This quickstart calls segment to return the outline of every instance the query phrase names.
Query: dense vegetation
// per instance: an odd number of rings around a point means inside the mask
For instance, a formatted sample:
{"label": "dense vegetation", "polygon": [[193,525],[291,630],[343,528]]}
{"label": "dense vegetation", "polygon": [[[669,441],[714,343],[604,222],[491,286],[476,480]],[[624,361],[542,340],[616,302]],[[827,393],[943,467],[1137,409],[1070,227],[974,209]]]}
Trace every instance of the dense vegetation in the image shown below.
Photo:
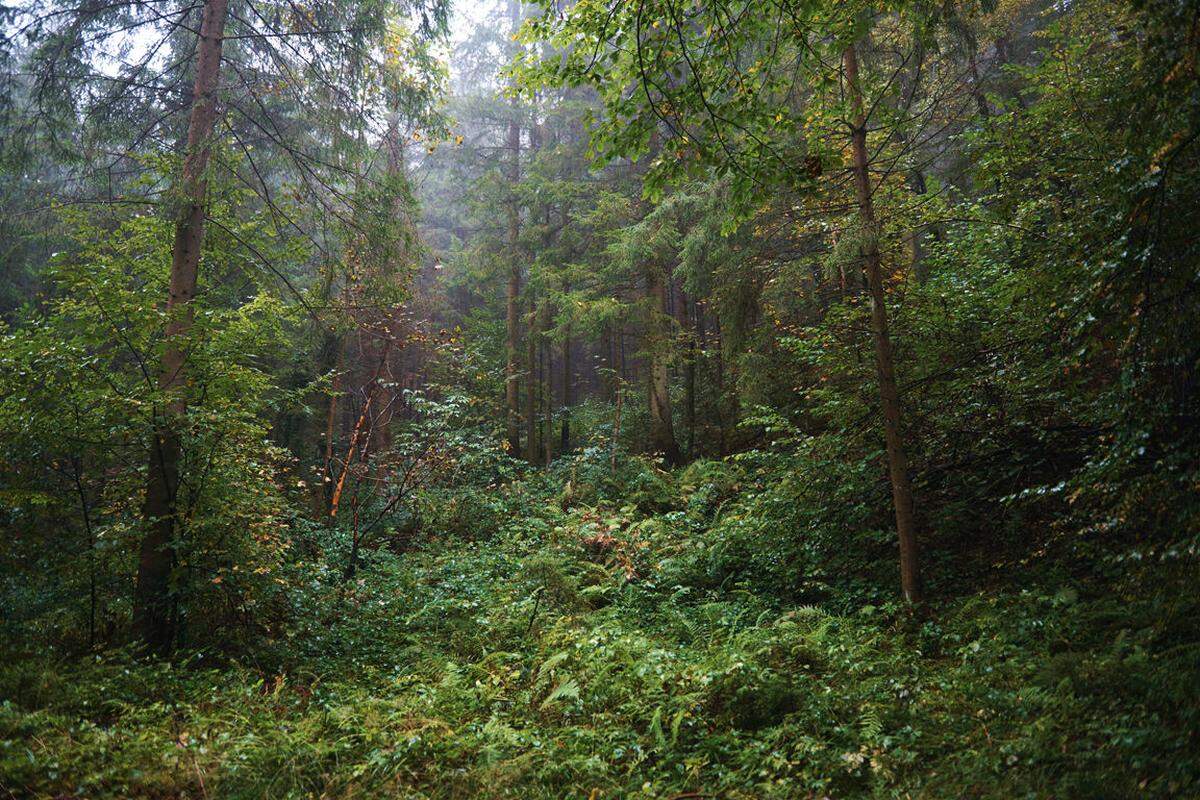
{"label": "dense vegetation", "polygon": [[0,8],[0,630],[0,795],[17,798],[783,798],[1200,797],[1200,404],[1200,7],[1184,0],[893,2],[614,0],[448,7],[440,0],[34,1]]}

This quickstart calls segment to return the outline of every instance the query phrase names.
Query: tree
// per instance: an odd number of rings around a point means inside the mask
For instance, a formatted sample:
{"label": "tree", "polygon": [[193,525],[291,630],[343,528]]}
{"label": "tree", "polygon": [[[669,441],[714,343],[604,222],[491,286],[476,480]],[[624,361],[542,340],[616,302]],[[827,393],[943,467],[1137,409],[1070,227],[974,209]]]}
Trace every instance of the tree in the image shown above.
{"label": "tree", "polygon": [[646,268],[645,280],[647,307],[647,318],[646,323],[649,366],[647,378],[647,395],[650,417],[650,439],[652,450],[661,454],[668,465],[675,466],[682,462],[674,430],[669,377],[669,366],[674,340],[674,324],[667,305],[670,280],[658,263],[650,263]]}
{"label": "tree", "polygon": [[863,264],[871,299],[871,316],[877,373],[894,509],[899,537],[902,593],[910,603],[921,599],[916,526],[912,491],[901,427],[901,412],[887,318],[886,297],[883,282],[867,150],[867,117],[864,107],[855,43],[846,46],[843,56],[847,91],[850,98],[852,158],[859,215],[863,229]]}
{"label": "tree", "polygon": [[[518,389],[518,349],[520,330],[518,309],[522,262],[520,240],[520,208],[515,190],[520,180],[521,129],[518,117],[519,105],[514,95],[507,133],[507,146],[509,150],[509,179],[511,196],[506,208],[509,265],[506,292],[506,343],[505,390],[507,410],[507,436],[510,452],[520,453],[520,403]],[[521,21],[521,3],[517,0],[509,0],[508,10],[514,40]],[[531,417],[534,411],[530,407],[527,412]]]}
{"label": "tree", "polygon": [[[644,0],[638,3],[586,5],[544,15],[530,31],[571,50],[565,58],[524,63],[529,81],[591,85],[602,95],[607,113],[595,131],[593,146],[603,157],[648,156],[650,162],[644,190],[648,197],[660,198],[665,187],[707,174],[720,176],[730,187],[723,231],[728,234],[754,215],[772,191],[798,192],[806,186],[825,204],[806,209],[794,201],[788,215],[835,216],[840,205],[838,186],[824,168],[844,150],[834,135],[843,104],[828,89],[837,75],[828,66],[833,54],[845,61],[853,131],[851,169],[854,174],[865,271],[871,291],[882,415],[901,551],[904,596],[914,601],[919,597],[912,496],[900,428],[899,407],[890,342],[865,139],[868,114],[852,45],[840,44],[859,36],[866,9],[784,3],[772,14],[748,13],[727,3],[685,8],[669,0]],[[654,439],[665,452],[672,452],[667,440],[668,386],[661,364],[652,361],[650,385]],[[649,277],[647,291],[658,310],[665,308],[666,280]],[[891,149],[878,158],[894,159],[902,157]]]}
{"label": "tree", "polygon": [[134,614],[136,628],[148,646],[157,651],[168,650],[174,638],[171,605],[172,542],[178,527],[176,503],[180,479],[181,433],[188,407],[184,389],[187,383],[186,349],[194,312],[191,304],[195,293],[205,231],[207,172],[217,117],[217,94],[221,73],[221,55],[228,4],[227,0],[206,0],[196,52],[195,76],[185,155],[178,185],[183,206],[176,224],[172,255],[164,350],[159,375],[159,386],[166,400],[156,425],[151,451],[145,505],[147,532],[142,540],[137,577]]}
{"label": "tree", "polygon": [[[344,73],[368,75],[362,67],[378,60],[383,33],[396,15],[417,11],[423,36],[445,28],[444,6],[440,2],[359,6],[331,1],[314,10],[244,15],[224,0],[211,0],[201,7],[38,5],[21,12],[19,35],[30,46],[21,63],[31,77],[21,98],[33,111],[12,116],[27,134],[56,138],[61,130],[81,129],[73,139],[58,138],[63,161],[103,141],[117,153],[114,163],[145,165],[169,156],[170,142],[178,143],[183,151],[165,204],[149,180],[114,178],[111,164],[106,184],[93,178],[76,183],[85,188],[104,186],[99,201],[112,209],[140,205],[167,210],[175,226],[160,356],[138,353],[156,385],[148,448],[151,452],[143,508],[144,526],[134,598],[135,626],[150,649],[163,652],[173,644],[179,595],[177,554],[188,536],[182,512],[198,482],[188,471],[204,465],[190,461],[185,444],[194,428],[188,409],[203,392],[193,374],[200,332],[194,328],[194,302],[202,280],[207,229],[214,225],[241,244],[249,258],[275,283],[305,305],[296,282],[307,277],[302,266],[281,268],[241,225],[212,218],[210,190],[215,173],[244,186],[269,213],[275,229],[308,238],[319,251],[329,220],[345,220],[348,195],[336,151],[344,139],[320,135],[339,124],[356,94],[343,80]],[[130,61],[120,61],[115,73],[95,48],[133,36]],[[298,211],[283,198],[294,194],[312,199],[309,211]],[[358,116],[378,119],[378,101],[368,108],[358,105]],[[186,137],[179,134],[177,110],[187,116]],[[285,162],[297,168],[290,183],[280,172]]]}

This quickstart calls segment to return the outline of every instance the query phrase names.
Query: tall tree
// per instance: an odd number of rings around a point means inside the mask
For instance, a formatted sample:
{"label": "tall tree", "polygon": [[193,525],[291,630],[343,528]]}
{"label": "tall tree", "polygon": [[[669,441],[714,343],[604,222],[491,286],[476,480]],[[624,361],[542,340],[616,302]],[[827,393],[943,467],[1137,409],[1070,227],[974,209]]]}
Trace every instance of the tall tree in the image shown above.
{"label": "tall tree", "polygon": [[[571,449],[571,423],[570,408],[574,401],[573,390],[574,377],[572,361],[572,345],[571,324],[569,320],[564,325],[561,360],[563,385],[560,429],[560,450],[564,455]],[[571,287],[567,287],[568,293]]]}
{"label": "tall tree", "polygon": [[528,301],[526,355],[525,361],[527,374],[526,383],[526,459],[535,464],[541,456],[538,438],[539,403],[538,358],[538,343],[541,333],[540,312],[531,293]]}
{"label": "tall tree", "polygon": [[883,282],[879,244],[867,150],[867,116],[864,105],[855,43],[850,43],[843,52],[843,59],[846,86],[851,107],[851,145],[856,194],[860,221],[863,228],[862,247],[863,266],[871,299],[871,325],[890,479],[900,546],[901,587],[906,600],[917,603],[921,596],[914,504],[907,459],[901,429],[901,411],[888,325],[885,288]]}
{"label": "tall tree", "polygon": [[144,510],[147,528],[141,544],[134,605],[135,626],[148,646],[159,651],[169,649],[174,639],[170,579],[173,561],[173,541],[179,529],[177,498],[180,482],[181,437],[187,411],[187,339],[192,327],[194,298],[204,236],[207,171],[218,114],[217,104],[221,73],[221,55],[229,0],[206,0],[196,51],[195,77],[188,128],[187,147],[177,186],[182,205],[176,224],[167,305],[168,320],[158,382],[165,400],[162,409],[156,414]]}
{"label": "tall tree", "polygon": [[645,281],[647,305],[646,333],[649,367],[647,377],[647,394],[650,417],[650,441],[653,451],[662,454],[667,464],[674,466],[680,463],[681,457],[674,431],[670,393],[669,369],[673,343],[673,323],[669,313],[668,296],[670,281],[660,264],[652,263],[646,271]]}
{"label": "tall tree", "polygon": [[[521,129],[519,117],[519,100],[514,96],[511,106],[511,114],[507,134],[507,144],[510,159],[509,170],[510,197],[506,209],[508,254],[508,280],[506,288],[506,342],[505,393],[507,412],[507,437],[510,453],[520,453],[520,404],[518,388],[519,375],[518,350],[520,333],[518,305],[519,301],[522,259],[520,253],[520,207],[516,191],[520,178]],[[509,0],[508,9],[514,41],[521,21],[521,3],[517,0]]]}

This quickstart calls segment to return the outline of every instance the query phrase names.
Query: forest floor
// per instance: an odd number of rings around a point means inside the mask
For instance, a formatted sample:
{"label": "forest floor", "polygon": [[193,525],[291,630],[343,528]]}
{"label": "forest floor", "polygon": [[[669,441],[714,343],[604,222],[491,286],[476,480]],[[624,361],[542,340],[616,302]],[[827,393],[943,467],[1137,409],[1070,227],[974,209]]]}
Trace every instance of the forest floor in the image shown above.
{"label": "forest floor", "polygon": [[917,613],[900,605],[799,604],[713,573],[713,542],[704,538],[715,515],[685,489],[666,502],[631,496],[623,504],[565,499],[563,483],[540,476],[513,487],[497,532],[483,539],[431,538],[401,552],[377,551],[355,581],[317,560],[292,565],[289,622],[240,659],[195,653],[172,662],[138,660],[122,650],[79,659],[28,653],[0,666],[0,788],[11,797],[368,798],[704,798],[1003,797],[1111,798],[1187,796],[1197,791],[1197,645],[1193,638],[1196,599],[1164,577],[1116,592],[1113,586],[1031,564],[986,591],[936,598]]}

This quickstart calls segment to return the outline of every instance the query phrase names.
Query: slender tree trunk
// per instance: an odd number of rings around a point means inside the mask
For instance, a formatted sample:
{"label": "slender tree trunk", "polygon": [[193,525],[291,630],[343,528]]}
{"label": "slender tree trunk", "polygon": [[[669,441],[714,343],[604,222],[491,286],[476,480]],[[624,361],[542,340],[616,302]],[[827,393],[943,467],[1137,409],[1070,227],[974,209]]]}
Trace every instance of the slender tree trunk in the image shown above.
{"label": "slender tree trunk", "polygon": [[[911,231],[912,265],[913,274],[918,284],[923,285],[928,281],[928,265],[925,258],[925,247],[926,229],[924,225],[919,224]],[[923,197],[928,193],[924,173],[919,169],[914,169],[910,176],[910,185],[914,194]]]}
{"label": "slender tree trunk", "polygon": [[562,378],[563,382],[561,412],[560,453],[565,454],[570,451],[570,407],[573,401],[572,392],[572,363],[571,352],[572,342],[569,323],[565,331],[562,349]]}
{"label": "slender tree trunk", "polygon": [[[848,293],[848,283],[846,273],[845,264],[841,258],[837,258],[839,300],[845,301]],[[833,243],[836,253],[837,236],[836,231],[833,234]]]}
{"label": "slender tree trunk", "polygon": [[341,373],[343,362],[343,343],[341,339],[332,335],[329,346],[334,360],[331,367],[334,371],[331,381],[330,391],[326,405],[323,456],[323,473],[316,510],[322,517],[328,514],[332,497],[333,488],[335,439],[338,410],[338,400],[341,390]]}
{"label": "slender tree trunk", "polygon": [[991,115],[989,106],[983,90],[981,77],[978,67],[976,48],[976,44],[973,40],[969,43],[968,58],[968,64],[971,75],[971,94],[976,103],[979,114],[985,124],[989,123]]}
{"label": "slender tree trunk", "polygon": [[901,413],[888,328],[886,304],[866,148],[866,120],[855,46],[851,45],[844,51],[843,60],[853,119],[851,139],[856,190],[859,212],[865,230],[863,260],[871,300],[872,326],[889,470],[900,546],[901,591],[909,602],[918,602],[921,595],[916,526],[913,497],[901,432]]}
{"label": "slender tree trunk", "polygon": [[[541,422],[541,445],[545,448],[544,463],[549,467],[554,458],[554,374],[552,370],[552,350],[545,338],[537,345],[541,361],[539,386],[544,386],[546,394],[546,413]],[[550,327],[550,320],[546,319],[546,327]]]}
{"label": "slender tree trunk", "polygon": [[540,453],[537,438],[538,420],[540,411],[538,402],[540,382],[537,378],[539,371],[537,345],[539,330],[537,319],[538,311],[531,297],[528,306],[528,327],[526,347],[526,458],[531,463],[537,463]]}
{"label": "slender tree trunk", "polygon": [[615,385],[615,354],[614,341],[611,324],[605,323],[602,329],[600,349],[603,363],[603,370],[600,375],[599,388],[603,393],[604,398],[609,402],[615,402]]}
{"label": "slender tree trunk", "polygon": [[683,372],[685,399],[685,417],[687,442],[685,455],[688,460],[694,458],[695,434],[695,380],[696,372],[695,333],[690,312],[689,299],[683,289],[679,288],[675,308],[677,320],[685,336]]}
{"label": "slender tree trunk", "polygon": [[218,112],[216,92],[219,86],[222,44],[227,12],[227,0],[206,0],[197,50],[195,78],[185,157],[178,187],[184,203],[177,220],[173,248],[164,347],[158,384],[165,397],[165,405],[157,415],[150,456],[144,512],[146,531],[141,544],[134,600],[134,621],[138,634],[151,650],[162,653],[170,650],[175,637],[171,582],[178,522],[176,503],[182,454],[181,427],[186,416],[186,339],[192,327],[194,297],[205,227],[206,174]]}
{"label": "slender tree trunk", "polygon": [[[520,292],[519,222],[519,210],[515,196],[510,199],[508,208],[509,274],[506,295],[506,380],[507,436],[510,453],[520,453],[518,370],[517,358],[519,335],[518,301]],[[520,128],[515,118],[509,125],[508,144],[511,151],[510,179],[514,193],[519,177],[519,162]]]}
{"label": "slender tree trunk", "polygon": [[[370,445],[373,452],[378,453],[385,453],[391,449],[392,443],[391,423],[394,416],[397,400],[397,394],[395,390],[390,358],[384,366],[383,376],[383,384],[375,418],[370,425],[372,434]],[[385,470],[386,460],[377,460],[379,470]],[[389,339],[394,339],[394,333],[389,325],[386,330]]]}
{"label": "slender tree trunk", "polygon": [[667,300],[667,279],[656,266],[651,265],[646,274],[647,298],[651,302],[646,325],[650,363],[647,386],[650,415],[650,443],[653,451],[662,454],[666,463],[671,466],[680,464],[680,455],[673,428],[671,401],[669,391],[669,339],[667,332],[670,323]]}
{"label": "slender tree trunk", "polygon": [[365,452],[370,442],[371,430],[366,424],[371,418],[371,410],[390,351],[392,341],[390,338],[385,340],[378,364],[367,386],[364,403],[353,429],[346,457],[333,491],[329,514],[329,522],[332,526],[337,516],[346,479],[351,469],[354,458],[361,445],[364,453],[360,460],[365,457]]}
{"label": "slender tree trunk", "polygon": [[[520,254],[519,250],[520,212],[516,195],[517,184],[520,180],[520,123],[517,116],[519,108],[518,102],[514,97],[511,110],[512,117],[509,123],[507,135],[507,146],[510,152],[509,178],[511,195],[507,210],[507,230],[509,250],[509,274],[506,295],[506,381],[507,439],[510,453],[516,455],[520,453],[520,409],[518,383],[518,353],[519,329],[518,302],[520,291]],[[514,37],[520,24],[521,4],[515,0],[509,0],[508,7],[512,32]]]}
{"label": "slender tree trunk", "polygon": [[[697,338],[697,366],[700,376],[699,384],[701,388],[707,383],[710,372],[709,367],[709,357],[707,325],[704,302],[699,300],[693,300],[693,305]],[[704,452],[708,449],[703,446],[705,439],[701,436],[700,452]],[[693,397],[695,401],[695,392]]]}
{"label": "slender tree trunk", "polygon": [[[401,135],[399,114],[396,114],[386,135],[387,157],[387,175],[394,194],[392,200],[392,224],[403,227],[407,232],[413,232],[413,222],[403,201],[403,193],[397,189],[401,186],[408,186],[405,137]],[[389,357],[384,364],[383,375],[385,379],[378,417],[372,426],[373,437],[372,448],[375,453],[386,453],[392,446],[391,424],[399,400],[392,361]],[[383,310],[382,328],[390,349],[391,343],[398,340],[398,330],[404,323],[400,307],[394,307]],[[388,266],[394,279],[402,281],[414,257],[406,245],[403,251],[395,254],[395,260]],[[381,470],[385,468],[385,460],[376,460]],[[405,354],[401,350],[400,359]]]}
{"label": "slender tree trunk", "polygon": [[94,648],[95,644],[97,601],[97,583],[95,559],[96,539],[91,520],[90,509],[86,492],[83,485],[82,465],[79,456],[72,456],[70,460],[72,468],[72,478],[79,498],[81,513],[87,540],[89,584],[89,613],[88,617],[89,641],[89,648]]}
{"label": "slender tree trunk", "polygon": [[[909,114],[920,82],[926,57],[924,43],[917,37],[911,59],[913,66],[901,73],[900,82],[902,103],[898,111],[901,115]],[[927,190],[925,175],[921,165],[922,157],[918,143],[912,140],[903,126],[898,126],[895,132],[898,141],[904,150],[913,155],[914,166],[908,173],[908,184],[914,195],[925,197]],[[910,232],[911,256],[911,272],[919,285],[923,285],[928,279],[928,269],[925,259],[925,240],[928,226],[921,224],[919,214],[917,223]]]}
{"label": "slender tree trunk", "polygon": [[715,374],[717,394],[715,406],[719,429],[719,456],[724,457],[728,451],[728,425],[725,404],[725,386],[724,345],[719,314],[713,317],[713,330],[715,342],[715,353],[716,357]]}
{"label": "slender tree trunk", "polygon": [[625,344],[625,325],[623,320],[618,323],[618,327],[615,333],[616,341],[615,351],[617,367],[616,369],[617,387],[619,389],[623,386],[627,379]]}
{"label": "slender tree trunk", "polygon": [[611,442],[610,445],[610,471],[615,473],[616,465],[617,449],[620,435],[622,418],[622,408],[625,389],[622,381],[618,378],[616,389],[616,396],[614,418]]}

